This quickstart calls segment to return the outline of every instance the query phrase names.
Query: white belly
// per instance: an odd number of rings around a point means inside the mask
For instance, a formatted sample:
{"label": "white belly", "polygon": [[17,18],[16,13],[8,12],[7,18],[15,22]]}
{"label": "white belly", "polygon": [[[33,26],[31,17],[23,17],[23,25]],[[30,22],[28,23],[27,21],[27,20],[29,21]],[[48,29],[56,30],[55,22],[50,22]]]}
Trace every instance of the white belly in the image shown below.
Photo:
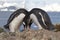
{"label": "white belly", "polygon": [[39,28],[40,29],[42,29],[42,27],[38,21],[37,17],[33,14],[31,14],[30,17],[33,21]]}
{"label": "white belly", "polygon": [[9,27],[11,32],[14,32],[22,23],[22,21],[25,16],[22,12],[19,16],[15,17],[11,23],[10,23]]}

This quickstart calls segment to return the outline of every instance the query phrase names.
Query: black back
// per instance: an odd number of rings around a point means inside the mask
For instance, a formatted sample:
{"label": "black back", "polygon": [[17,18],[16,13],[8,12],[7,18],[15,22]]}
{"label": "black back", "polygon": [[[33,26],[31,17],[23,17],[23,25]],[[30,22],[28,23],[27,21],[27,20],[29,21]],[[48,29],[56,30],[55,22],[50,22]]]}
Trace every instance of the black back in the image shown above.
{"label": "black back", "polygon": [[[31,15],[32,13],[35,14],[38,19],[38,20],[40,24],[43,24],[42,26],[45,28],[45,27],[49,29],[50,28],[54,29],[52,28],[54,28],[50,19],[49,15],[47,14],[48,13],[43,10],[38,8],[34,8],[30,11]],[[42,23],[44,22],[41,22],[42,20],[41,21],[42,17],[38,14],[41,13],[44,19],[44,21],[46,25],[46,26]]]}

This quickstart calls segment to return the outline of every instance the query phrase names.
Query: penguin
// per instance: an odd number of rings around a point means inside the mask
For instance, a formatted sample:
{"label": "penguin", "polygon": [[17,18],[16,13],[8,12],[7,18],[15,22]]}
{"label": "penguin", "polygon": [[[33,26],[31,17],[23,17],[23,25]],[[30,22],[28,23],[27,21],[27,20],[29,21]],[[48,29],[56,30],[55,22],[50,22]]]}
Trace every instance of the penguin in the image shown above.
{"label": "penguin", "polygon": [[28,12],[24,18],[23,20],[24,30],[23,31],[28,29],[29,30],[30,29],[29,25],[30,21],[30,13]]}
{"label": "penguin", "polygon": [[[43,10],[38,8],[33,8],[30,12],[30,21],[29,25],[30,27],[33,22],[40,28],[38,29],[44,29],[42,28],[50,30],[55,30],[55,29],[52,23],[48,14],[46,14],[48,13]],[[32,21],[31,22],[31,20],[32,20]]]}
{"label": "penguin", "polygon": [[10,30],[10,32],[15,32],[23,22],[25,26],[27,24],[25,22],[27,17],[26,16],[28,15],[28,11],[26,9],[22,8],[21,8],[17,10],[11,14],[8,20],[6,25],[4,25],[4,29],[5,28]]}

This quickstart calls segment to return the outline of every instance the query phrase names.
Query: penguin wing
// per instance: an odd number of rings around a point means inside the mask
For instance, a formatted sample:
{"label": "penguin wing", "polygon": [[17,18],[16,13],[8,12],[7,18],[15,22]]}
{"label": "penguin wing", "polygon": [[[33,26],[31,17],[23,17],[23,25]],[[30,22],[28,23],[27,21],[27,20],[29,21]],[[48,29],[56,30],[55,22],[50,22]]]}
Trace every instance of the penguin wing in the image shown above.
{"label": "penguin wing", "polygon": [[16,14],[15,12],[11,14],[7,22],[8,24],[17,16],[17,12]]}
{"label": "penguin wing", "polygon": [[4,25],[4,28],[9,29],[9,23],[13,20],[15,15],[17,14],[13,13],[12,13],[9,18],[6,25]]}

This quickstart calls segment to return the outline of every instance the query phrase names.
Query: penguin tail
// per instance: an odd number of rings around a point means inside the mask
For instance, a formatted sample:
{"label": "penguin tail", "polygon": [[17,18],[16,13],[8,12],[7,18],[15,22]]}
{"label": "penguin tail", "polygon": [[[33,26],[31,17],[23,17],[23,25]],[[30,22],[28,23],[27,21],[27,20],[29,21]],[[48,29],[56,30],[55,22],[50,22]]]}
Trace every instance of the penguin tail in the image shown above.
{"label": "penguin tail", "polygon": [[50,26],[49,30],[56,32],[57,30],[54,26]]}
{"label": "penguin tail", "polygon": [[6,29],[9,29],[9,25],[5,24],[7,25],[4,25],[5,30]]}

